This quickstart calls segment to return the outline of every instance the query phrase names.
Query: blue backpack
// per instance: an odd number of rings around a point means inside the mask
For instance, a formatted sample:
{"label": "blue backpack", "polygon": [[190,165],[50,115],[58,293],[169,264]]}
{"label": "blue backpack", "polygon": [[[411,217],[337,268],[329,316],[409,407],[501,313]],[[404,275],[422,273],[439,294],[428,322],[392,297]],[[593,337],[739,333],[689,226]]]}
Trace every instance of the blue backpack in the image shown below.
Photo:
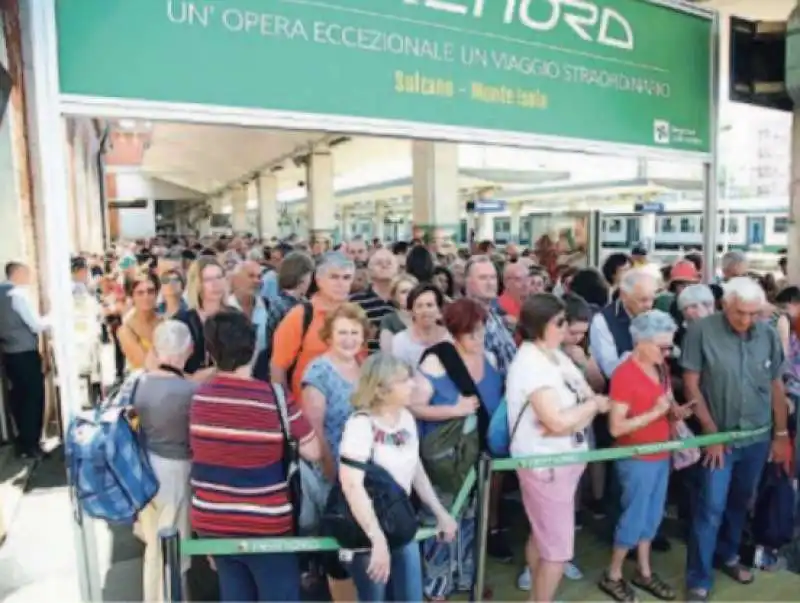
{"label": "blue backpack", "polygon": [[139,513],[157,494],[159,485],[150,463],[146,450],[141,444],[135,417],[131,413],[131,406],[139,380],[137,376],[129,388],[123,386],[113,401],[98,409],[78,414],[71,422],[67,432],[65,448],[68,481],[79,510],[89,516],[115,524],[134,524]]}

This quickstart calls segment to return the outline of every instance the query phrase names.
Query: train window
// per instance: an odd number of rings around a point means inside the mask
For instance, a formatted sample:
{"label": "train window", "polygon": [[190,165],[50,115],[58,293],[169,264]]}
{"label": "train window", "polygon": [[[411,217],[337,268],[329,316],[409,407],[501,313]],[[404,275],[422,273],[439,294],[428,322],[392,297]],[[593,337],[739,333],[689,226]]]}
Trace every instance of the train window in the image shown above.
{"label": "train window", "polygon": [[606,232],[607,231],[608,221],[607,219],[603,219],[601,222],[601,230],[602,232]]}
{"label": "train window", "polygon": [[668,218],[663,218],[661,230],[665,233],[671,233],[675,232],[675,227],[672,218],[666,217]]}
{"label": "train window", "polygon": [[729,233],[734,234],[738,233],[739,229],[739,219],[736,217],[730,217],[730,222],[728,230]]}
{"label": "train window", "polygon": [[773,225],[773,232],[778,234],[787,233],[788,231],[788,217],[775,217]]}
{"label": "train window", "polygon": [[618,233],[622,231],[622,219],[612,219],[609,225],[608,231],[611,233]]}
{"label": "train window", "polygon": [[687,217],[683,217],[680,221],[680,233],[690,233],[695,232],[695,226],[694,219]]}

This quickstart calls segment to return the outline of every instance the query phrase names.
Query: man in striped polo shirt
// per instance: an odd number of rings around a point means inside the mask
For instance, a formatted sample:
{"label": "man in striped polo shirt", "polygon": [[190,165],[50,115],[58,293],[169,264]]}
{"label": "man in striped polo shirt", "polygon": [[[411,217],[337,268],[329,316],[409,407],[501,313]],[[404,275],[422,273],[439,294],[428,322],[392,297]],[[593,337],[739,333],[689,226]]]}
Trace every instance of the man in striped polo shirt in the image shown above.
{"label": "man in striped polo shirt", "polygon": [[368,335],[368,347],[370,354],[379,351],[379,329],[383,317],[395,311],[391,298],[391,284],[398,272],[397,259],[388,249],[377,249],[369,259],[368,265],[370,284],[366,291],[351,296],[350,301],[359,305],[366,313],[372,329]]}

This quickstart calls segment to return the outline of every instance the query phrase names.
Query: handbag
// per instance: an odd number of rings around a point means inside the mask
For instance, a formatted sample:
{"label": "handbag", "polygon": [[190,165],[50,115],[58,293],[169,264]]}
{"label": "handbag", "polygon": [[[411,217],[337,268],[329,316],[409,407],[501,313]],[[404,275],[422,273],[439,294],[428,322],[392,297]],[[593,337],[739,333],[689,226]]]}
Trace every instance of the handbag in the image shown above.
{"label": "handbag", "polygon": [[[340,463],[364,472],[364,486],[372,503],[375,514],[390,549],[403,547],[413,540],[418,528],[418,520],[409,496],[385,468],[373,463],[374,448],[367,462],[361,462],[345,457],[340,457]],[[354,550],[371,548],[371,541],[354,516],[342,489],[341,482],[337,481],[331,490],[321,520],[320,526],[322,536],[335,538],[344,549]]]}
{"label": "handbag", "polygon": [[443,342],[430,347],[423,355],[423,359],[432,354],[438,357],[447,374],[462,395],[478,397],[480,403],[475,415],[440,422],[421,440],[420,455],[425,469],[433,485],[444,494],[456,495],[464,482],[471,469],[477,465],[481,450],[487,448],[486,438],[490,422],[489,416],[475,383],[452,342]]}
{"label": "handbag", "polygon": [[278,384],[273,384],[284,443],[283,450],[283,461],[287,484],[292,505],[295,530],[300,534],[305,535],[315,534],[319,526],[320,517],[330,489],[330,485],[311,465],[300,457],[299,450],[299,444],[296,439],[292,437],[284,388]]}

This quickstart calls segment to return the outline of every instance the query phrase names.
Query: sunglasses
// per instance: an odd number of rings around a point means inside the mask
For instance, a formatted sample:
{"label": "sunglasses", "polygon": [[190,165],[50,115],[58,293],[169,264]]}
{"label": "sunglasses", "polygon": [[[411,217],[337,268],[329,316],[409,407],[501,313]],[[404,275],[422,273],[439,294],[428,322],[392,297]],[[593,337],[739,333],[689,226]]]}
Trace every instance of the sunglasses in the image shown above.
{"label": "sunglasses", "polygon": [[161,276],[160,279],[161,284],[164,285],[180,284],[182,283],[181,279],[177,276],[173,275],[168,275],[164,276]]}

